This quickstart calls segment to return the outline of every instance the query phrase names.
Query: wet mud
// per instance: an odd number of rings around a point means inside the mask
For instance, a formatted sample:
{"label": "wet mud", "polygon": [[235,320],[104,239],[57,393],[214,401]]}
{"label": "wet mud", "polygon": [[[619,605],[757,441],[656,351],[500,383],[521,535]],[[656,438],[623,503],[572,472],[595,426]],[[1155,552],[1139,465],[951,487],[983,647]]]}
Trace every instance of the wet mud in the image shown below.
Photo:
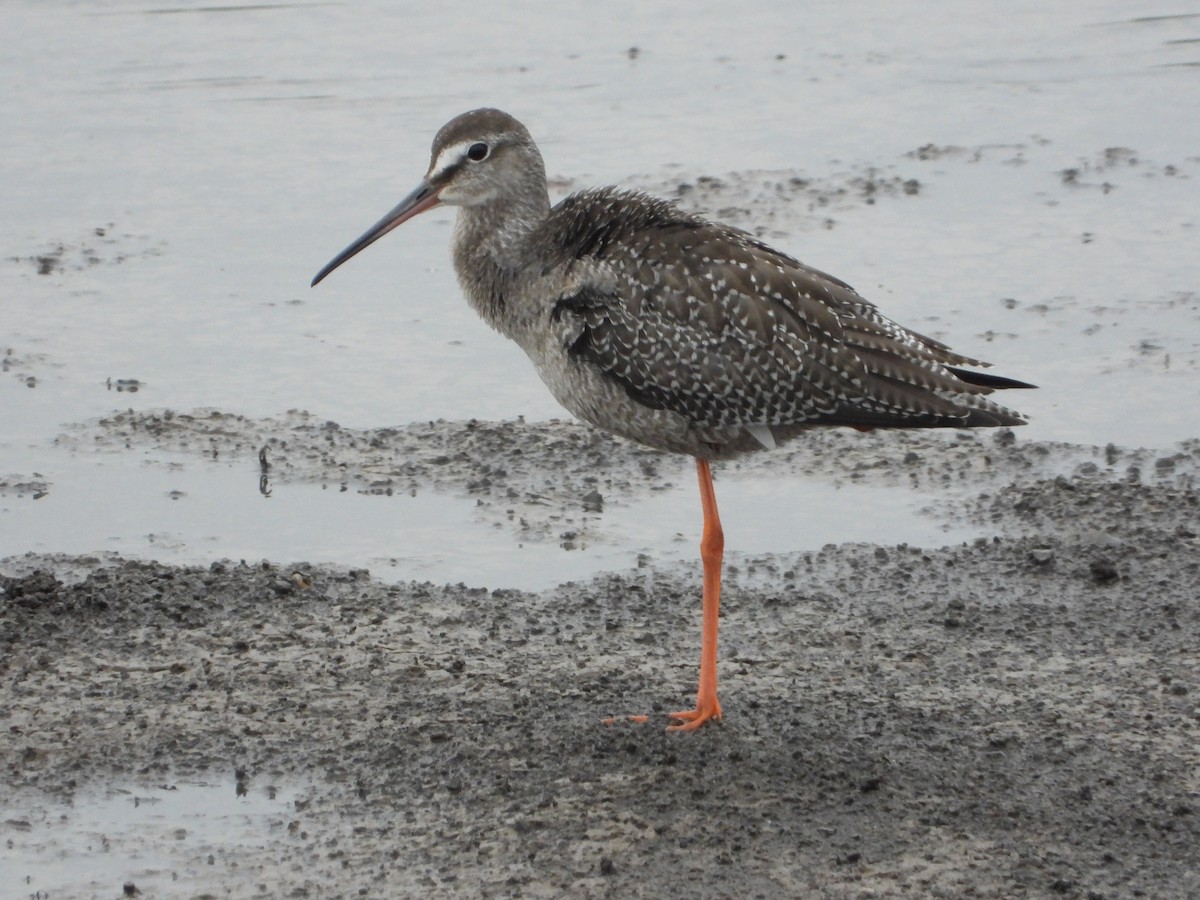
{"label": "wet mud", "polygon": [[[286,786],[297,794],[259,836],[215,854],[165,835],[166,859],[155,868],[131,862],[124,879],[148,896],[170,896],[172,883],[215,896],[662,896],[688,884],[704,896],[1187,896],[1200,890],[1194,847],[1200,842],[1200,661],[1198,441],[1157,452],[1025,442],[1010,432],[935,435],[815,432],[811,441],[743,461],[838,479],[956,481],[959,515],[987,525],[991,536],[947,549],[833,544],[818,552],[732,557],[723,602],[721,669],[725,722],[690,735],[665,733],[668,712],[690,703],[698,651],[699,567],[655,563],[538,593],[374,580],[369,573],[286,560],[179,567],[107,557],[22,556],[5,560],[0,581],[0,675],[4,688],[0,761],[14,796],[4,827],[14,847],[43,838],[31,810],[75,799],[99,783],[167,787],[223,778],[246,789]],[[432,423],[357,432],[295,412],[271,421],[197,411],[116,414],[59,438],[103,451],[137,448],[256,461],[265,445],[273,478],[332,480],[363,491],[433,489],[478,495],[481,515],[551,530],[603,514],[587,502],[619,503],[661,481],[690,476],[685,464],[567,423]],[[601,725],[602,717],[649,713],[649,723]]]}

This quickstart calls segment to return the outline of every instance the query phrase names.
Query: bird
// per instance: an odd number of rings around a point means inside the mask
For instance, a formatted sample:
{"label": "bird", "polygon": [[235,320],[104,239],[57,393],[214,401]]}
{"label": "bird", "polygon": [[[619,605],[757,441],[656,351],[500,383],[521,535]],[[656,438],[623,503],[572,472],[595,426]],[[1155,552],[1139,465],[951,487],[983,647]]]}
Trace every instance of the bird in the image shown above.
{"label": "bird", "polygon": [[509,113],[485,107],[457,115],[436,132],[425,177],[396,206],[318,272],[312,285],[401,224],[440,205],[458,208],[451,244],[454,269],[465,299],[486,323],[522,348],[557,401],[578,419],[637,443],[694,458],[701,499],[702,622],[700,666],[695,708],[669,714],[670,731],[691,731],[723,716],[717,689],[718,620],[724,541],[710,464],[782,445],[816,426],[849,426],[856,429],[1016,427],[1027,419],[989,398],[995,390],[1034,386],[977,370],[990,366],[888,319],[849,284],[770,246],[747,231],[724,225],[642,192],[614,187],[580,190],[551,205],[543,158],[528,129]]}

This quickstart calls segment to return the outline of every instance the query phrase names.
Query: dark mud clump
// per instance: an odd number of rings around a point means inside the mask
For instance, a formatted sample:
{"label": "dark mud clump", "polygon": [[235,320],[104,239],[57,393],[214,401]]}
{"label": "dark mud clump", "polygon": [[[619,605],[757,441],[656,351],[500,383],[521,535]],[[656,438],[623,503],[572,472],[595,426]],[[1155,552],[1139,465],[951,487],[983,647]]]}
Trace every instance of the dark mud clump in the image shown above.
{"label": "dark mud clump", "polygon": [[13,261],[32,265],[39,276],[49,276],[82,271],[96,266],[120,264],[131,258],[146,258],[161,255],[162,245],[151,245],[147,237],[117,232],[112,222],[93,228],[82,238],[68,242],[63,241],[57,242],[41,251],[25,257],[12,257]]}
{"label": "dark mud clump", "polygon": [[699,176],[686,181],[643,178],[636,185],[651,193],[676,200],[683,207],[750,230],[760,238],[779,238],[793,235],[796,229],[816,227],[831,229],[837,225],[836,214],[858,206],[875,204],[880,198],[901,199],[919,194],[922,186],[918,178],[889,166],[855,165],[842,172],[823,176],[813,176],[797,170],[744,170],[721,176]]}

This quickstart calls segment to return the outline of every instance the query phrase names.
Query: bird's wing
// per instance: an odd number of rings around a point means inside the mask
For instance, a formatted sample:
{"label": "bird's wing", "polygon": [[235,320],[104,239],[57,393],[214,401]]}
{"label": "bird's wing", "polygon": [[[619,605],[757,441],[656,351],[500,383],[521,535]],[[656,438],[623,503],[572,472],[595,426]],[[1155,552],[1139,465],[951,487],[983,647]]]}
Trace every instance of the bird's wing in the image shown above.
{"label": "bird's wing", "polygon": [[[864,426],[966,424],[975,410],[1000,408],[981,398],[992,386],[962,381],[949,366],[980,364],[886,319],[847,284],[780,253],[743,232],[680,213],[668,204],[637,195],[607,195],[606,217],[593,210],[574,234],[566,229],[572,279],[550,314],[565,349],[617,381],[632,398],[650,408],[673,410],[704,426],[751,425],[846,424]],[[634,210],[611,209],[618,200],[628,200]]]}

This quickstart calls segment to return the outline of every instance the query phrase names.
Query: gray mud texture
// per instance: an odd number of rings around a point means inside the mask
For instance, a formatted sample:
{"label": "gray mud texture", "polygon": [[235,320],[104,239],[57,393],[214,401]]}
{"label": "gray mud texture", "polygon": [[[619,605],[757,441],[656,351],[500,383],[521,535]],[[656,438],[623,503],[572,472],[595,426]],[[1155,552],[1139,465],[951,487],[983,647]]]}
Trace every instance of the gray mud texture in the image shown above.
{"label": "gray mud texture", "polygon": [[[12,557],[0,567],[0,765],[14,795],[70,799],[89,786],[228,778],[248,785],[301,784],[303,795],[277,830],[222,856],[163,896],[420,897],[1184,897],[1200,895],[1200,571],[1196,441],[1163,453],[1023,443],[1012,435],[828,435],[775,458],[775,464],[836,478],[958,480],[973,485],[959,514],[988,526],[993,536],[946,549],[845,545],[804,553],[736,558],[725,579],[720,672],[726,720],[692,734],[666,733],[666,714],[692,700],[699,633],[699,568],[655,565],[533,594],[421,583],[383,584],[364,572],[285,561],[178,567],[109,558]],[[610,503],[663,477],[686,477],[685,463],[630,448],[570,425],[443,423],[358,433],[302,418],[259,423],[215,413],[120,416],[62,439],[111,449],[139,444],[202,456],[271,447],[272,478],[343,478],[364,490],[406,490],[417,484],[478,493],[483,506],[547,510],[539,527],[554,529],[594,490]],[[500,459],[491,442],[525,441]],[[601,718],[647,712],[648,724]]]}

